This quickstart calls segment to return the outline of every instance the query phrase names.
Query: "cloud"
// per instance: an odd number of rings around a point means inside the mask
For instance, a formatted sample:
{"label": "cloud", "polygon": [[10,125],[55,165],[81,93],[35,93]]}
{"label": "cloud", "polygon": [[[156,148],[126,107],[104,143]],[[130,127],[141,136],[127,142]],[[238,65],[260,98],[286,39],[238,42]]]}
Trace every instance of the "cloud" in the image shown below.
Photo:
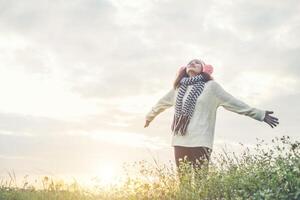
{"label": "cloud", "polygon": [[264,104],[266,102],[270,101],[275,98],[282,96],[294,95],[299,93],[297,88],[300,86],[300,82],[297,76],[292,74],[284,76],[280,73],[275,72],[271,73],[265,70],[261,70],[256,72],[254,71],[246,71],[244,70],[237,76],[233,78],[231,82],[224,84],[229,88],[228,90],[236,96],[254,105]]}
{"label": "cloud", "polygon": [[[263,67],[269,70],[287,69],[298,70],[295,66],[299,49],[296,41],[292,43],[287,42],[290,35],[299,31],[296,2],[286,3],[275,2],[271,4],[267,3],[239,1],[232,3],[224,1],[213,1],[209,3],[202,1],[189,1],[183,3],[179,1],[165,1],[158,3],[154,1],[145,1],[139,3],[132,1],[118,1],[76,1],[71,4],[64,2],[51,2],[43,3],[32,1],[26,4],[18,3],[17,5],[6,2],[2,20],[2,26],[7,34],[13,34],[28,44],[12,52],[12,58],[19,61],[11,65],[26,67],[27,72],[38,71],[50,74],[54,77],[58,77],[72,86],[72,92],[76,92],[86,98],[104,98],[122,95],[133,95],[137,92],[146,93],[145,88],[153,87],[159,89],[162,84],[170,86],[178,66],[187,63],[190,58],[201,57],[216,66],[216,76],[220,79],[226,81],[232,79],[232,74],[239,74],[239,69],[256,70]],[[160,77],[165,77],[160,84],[153,85],[152,83],[163,79]],[[268,19],[262,25],[260,18]],[[132,10],[138,11],[133,15]]]}
{"label": "cloud", "polygon": [[77,126],[75,125],[77,124],[66,121],[62,121],[54,119],[39,116],[39,117],[32,116],[28,115],[24,115],[8,113],[0,113],[0,121],[2,122],[0,125],[0,135],[25,135],[29,136],[40,135],[55,134],[59,132],[62,132],[66,130],[71,127],[73,128]]}
{"label": "cloud", "polygon": [[142,134],[134,133],[121,132],[106,130],[102,130],[100,131],[95,131],[91,133],[87,133],[89,134],[91,138],[102,141],[116,144],[120,145],[124,145],[132,147],[140,148],[144,148],[146,147],[152,149],[158,149],[168,147],[170,145],[165,142],[163,142],[162,138],[158,137],[152,137],[146,136]]}

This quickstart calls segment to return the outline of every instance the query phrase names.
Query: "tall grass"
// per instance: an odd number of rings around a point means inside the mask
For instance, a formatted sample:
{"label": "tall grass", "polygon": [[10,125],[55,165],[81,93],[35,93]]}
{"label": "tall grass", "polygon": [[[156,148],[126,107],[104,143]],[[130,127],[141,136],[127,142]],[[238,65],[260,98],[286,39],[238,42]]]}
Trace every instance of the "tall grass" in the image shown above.
{"label": "tall grass", "polygon": [[283,199],[300,199],[300,145],[299,141],[292,141],[287,135],[280,138],[275,137],[270,145],[261,140],[256,145],[252,153],[248,147],[244,149],[241,155],[237,155],[233,152],[221,152],[208,163],[209,168],[194,168],[192,164],[185,159],[181,161],[179,169],[171,163],[169,165],[157,163],[156,159],[154,163],[150,163],[144,160],[129,164],[125,162],[124,167],[125,178],[120,184],[116,184],[105,187],[95,185],[92,189],[84,188],[77,183],[67,184],[62,181],[55,181],[51,178],[45,176],[42,180],[42,188],[38,189],[26,181],[21,187],[14,184],[14,176],[10,175],[11,181],[2,181],[0,184],[0,199],[26,199],[30,200],[41,199],[73,200],[118,199],[181,199],[187,199],[191,200],[196,199]]}

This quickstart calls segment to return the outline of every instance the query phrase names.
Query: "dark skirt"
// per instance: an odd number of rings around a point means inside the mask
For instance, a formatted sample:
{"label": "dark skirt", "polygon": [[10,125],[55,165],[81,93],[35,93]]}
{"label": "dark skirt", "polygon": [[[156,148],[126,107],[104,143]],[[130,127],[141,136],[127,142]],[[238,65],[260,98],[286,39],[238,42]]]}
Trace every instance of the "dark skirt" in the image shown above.
{"label": "dark skirt", "polygon": [[[193,169],[197,168],[196,173],[194,173],[194,180],[200,179],[202,180],[207,177],[209,170],[209,164],[210,158],[212,151],[213,150],[207,147],[190,147],[178,146],[174,146],[175,161],[176,161],[177,170],[179,177],[180,184],[186,182],[183,180],[187,180],[183,177],[187,177],[184,171],[181,171],[180,165],[180,161],[178,160],[182,159],[183,162],[185,157],[186,155],[186,161],[191,162]],[[190,184],[192,180],[189,177],[188,181]],[[198,183],[199,182],[197,180],[196,183]],[[202,182],[200,181],[199,181],[200,184]]]}
{"label": "dark skirt", "polygon": [[[206,163],[203,161],[207,160],[206,165],[207,165],[210,159],[210,158],[212,151],[213,150],[207,147],[190,147],[178,146],[174,146],[174,152],[176,164],[177,167],[179,167],[179,159],[185,160],[184,159],[185,155],[188,162],[189,160],[196,168],[196,166],[200,166]],[[196,161],[198,160],[199,162]]]}

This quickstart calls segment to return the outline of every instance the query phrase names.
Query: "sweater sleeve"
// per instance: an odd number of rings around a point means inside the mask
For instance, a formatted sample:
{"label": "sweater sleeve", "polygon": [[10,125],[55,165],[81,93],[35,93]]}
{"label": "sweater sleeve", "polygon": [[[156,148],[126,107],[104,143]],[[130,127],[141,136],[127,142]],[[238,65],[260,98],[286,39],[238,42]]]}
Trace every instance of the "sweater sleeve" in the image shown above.
{"label": "sweater sleeve", "polygon": [[172,88],[172,89],[167,92],[163,97],[158,100],[154,106],[153,105],[151,109],[146,115],[146,120],[152,121],[156,116],[168,108],[172,106],[173,106],[174,102],[175,93],[175,89]]}
{"label": "sweater sleeve", "polygon": [[239,114],[248,116],[254,119],[262,122],[265,116],[265,111],[263,110],[252,107],[240,100],[236,98],[230,94],[221,87],[221,85],[216,82],[215,81],[214,88],[214,92],[217,99],[218,105],[218,106],[222,106],[226,109],[228,110]]}

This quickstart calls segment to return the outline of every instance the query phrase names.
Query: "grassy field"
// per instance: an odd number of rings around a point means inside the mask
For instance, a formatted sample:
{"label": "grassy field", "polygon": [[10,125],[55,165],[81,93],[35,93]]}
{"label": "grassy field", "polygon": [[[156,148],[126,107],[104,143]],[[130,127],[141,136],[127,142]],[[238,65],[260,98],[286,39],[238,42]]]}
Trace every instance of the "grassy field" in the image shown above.
{"label": "grassy field", "polygon": [[287,135],[280,138],[275,137],[270,144],[264,143],[263,139],[258,142],[253,152],[246,147],[241,155],[237,155],[233,152],[223,152],[210,161],[208,173],[205,169],[193,168],[186,160],[182,161],[180,169],[178,169],[172,165],[161,164],[156,162],[151,164],[143,160],[138,162],[133,163],[124,167],[124,174],[126,174],[126,179],[120,184],[107,187],[96,186],[90,189],[82,187],[77,183],[67,184],[62,181],[56,181],[49,177],[43,177],[41,189],[36,188],[33,184],[26,182],[21,186],[14,184],[13,174],[10,181],[0,181],[0,200],[15,200],[20,199],[25,200],[86,200],[107,199],[111,200],[116,199],[149,199],[153,200],[170,199],[186,199],[190,200],[197,199],[277,199],[300,199],[300,145],[299,141],[292,141]]}

